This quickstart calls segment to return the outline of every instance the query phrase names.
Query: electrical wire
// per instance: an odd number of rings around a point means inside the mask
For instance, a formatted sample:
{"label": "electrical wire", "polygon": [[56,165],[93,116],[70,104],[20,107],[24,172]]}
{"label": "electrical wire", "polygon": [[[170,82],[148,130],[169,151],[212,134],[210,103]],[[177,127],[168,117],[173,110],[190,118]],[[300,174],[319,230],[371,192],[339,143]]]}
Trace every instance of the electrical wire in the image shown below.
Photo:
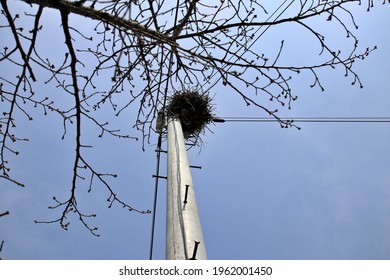
{"label": "electrical wire", "polygon": [[[260,35],[256,37],[256,38],[251,44],[249,47],[249,50],[260,38],[271,26],[272,25],[267,25]],[[285,0],[268,18],[265,22],[269,22],[271,19],[281,7],[285,5],[284,4],[289,0]],[[275,21],[279,19],[282,15],[294,2],[294,0],[292,0],[274,20]],[[262,27],[261,25],[255,33],[257,33]]]}
{"label": "electrical wire", "polygon": [[390,117],[287,117],[281,117],[278,119],[271,117],[250,117],[244,116],[246,117],[218,117],[216,122],[281,122],[279,121],[287,122],[300,123],[304,122],[309,123],[390,123]]}
{"label": "electrical wire", "polygon": [[150,251],[149,255],[149,259],[152,260],[153,258],[153,251],[154,239],[155,223],[157,204],[157,200],[158,190],[160,165],[161,147],[162,138],[162,134],[160,131],[158,138],[157,151],[156,149],[157,157],[156,174],[155,183],[155,187],[153,205],[152,225],[151,232]]}

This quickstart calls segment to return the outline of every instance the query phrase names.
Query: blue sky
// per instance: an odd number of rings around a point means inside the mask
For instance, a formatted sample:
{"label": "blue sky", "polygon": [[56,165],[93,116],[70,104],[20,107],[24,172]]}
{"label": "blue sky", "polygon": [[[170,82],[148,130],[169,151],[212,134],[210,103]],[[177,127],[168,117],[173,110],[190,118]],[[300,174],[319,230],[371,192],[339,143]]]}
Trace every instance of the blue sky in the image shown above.
{"label": "blue sky", "polygon": [[[302,129],[282,129],[275,123],[223,123],[210,127],[212,131],[203,136],[204,146],[189,151],[191,164],[203,166],[201,170],[193,169],[193,176],[208,257],[212,259],[390,259],[390,124],[368,123],[335,124],[329,123],[301,123]],[[107,209],[108,192],[96,186],[91,193],[79,190],[79,203],[86,212],[96,213],[97,217],[89,222],[99,227],[100,238],[93,237],[77,220],[71,221],[70,231],[64,231],[58,225],[35,224],[33,220],[48,220],[58,217],[59,213],[48,209],[53,197],[68,197],[74,148],[71,129],[64,141],[61,120],[36,114],[35,122],[21,120],[18,125],[19,132],[30,138],[29,142],[19,144],[20,155],[12,160],[13,175],[28,185],[23,190],[2,180],[0,192],[0,211],[9,210],[11,214],[0,219],[0,240],[5,240],[2,257],[6,259],[148,259],[152,215],[129,213],[117,205]],[[328,69],[321,71],[325,92],[310,88],[311,76],[303,75],[291,81],[295,91],[299,97],[290,111],[281,111],[281,116],[318,117],[327,116],[389,116],[390,97],[387,89],[390,58],[390,42],[385,29],[390,23],[388,6],[378,4],[369,14],[364,7],[354,9],[359,28],[357,32],[361,48],[378,44],[378,49],[363,61],[357,62],[356,67],[364,85],[363,89],[350,85],[351,80],[344,77],[342,71]],[[139,142],[95,137],[98,132],[92,130],[85,133],[95,148],[88,155],[98,168],[119,174],[113,184],[120,195],[133,206],[143,210],[152,209],[156,160],[155,148],[156,140],[152,138],[144,153]],[[218,86],[210,93],[215,96],[216,113],[221,116],[265,116],[259,110],[245,106],[243,100]],[[165,259],[165,181],[160,181],[154,255],[155,259]],[[290,50],[280,58],[287,63],[312,52],[318,53],[314,46],[303,44],[305,37],[295,40],[286,40]],[[290,38],[288,32],[281,30],[268,30],[261,40],[265,51],[270,51],[280,43],[277,36]],[[58,21],[50,27],[53,37],[59,25]],[[162,175],[165,170],[165,156],[162,155]],[[57,14],[49,14],[48,19],[55,18]],[[56,41],[60,46],[63,41],[62,37]],[[339,43],[337,36],[331,43]],[[124,116],[120,124],[127,124]]]}

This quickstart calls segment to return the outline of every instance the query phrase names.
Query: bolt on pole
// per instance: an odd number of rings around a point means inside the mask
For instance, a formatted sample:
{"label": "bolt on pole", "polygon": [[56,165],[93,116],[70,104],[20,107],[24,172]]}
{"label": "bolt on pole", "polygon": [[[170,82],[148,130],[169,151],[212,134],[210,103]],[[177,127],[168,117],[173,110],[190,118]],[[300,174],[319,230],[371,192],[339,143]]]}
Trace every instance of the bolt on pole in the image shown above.
{"label": "bolt on pole", "polygon": [[180,120],[169,116],[167,125],[168,143],[167,156],[168,160],[167,169],[167,215],[166,244],[166,259],[171,260],[185,260],[192,259],[203,260],[207,259],[206,250],[199,217],[194,188],[185,146],[182,128]]}

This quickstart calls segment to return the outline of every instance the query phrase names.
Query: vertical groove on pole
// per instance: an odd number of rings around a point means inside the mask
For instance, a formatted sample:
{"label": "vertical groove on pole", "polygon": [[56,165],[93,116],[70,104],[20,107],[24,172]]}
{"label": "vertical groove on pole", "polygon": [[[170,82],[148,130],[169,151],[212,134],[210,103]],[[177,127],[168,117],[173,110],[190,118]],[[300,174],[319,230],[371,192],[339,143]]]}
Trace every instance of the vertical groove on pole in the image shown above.
{"label": "vertical groove on pole", "polygon": [[[191,258],[195,248],[195,244],[197,244],[196,253],[196,259],[200,260],[207,259],[206,251],[201,227],[192,179],[186,151],[182,129],[180,121],[174,118],[168,118],[168,150],[167,181],[167,221],[166,244],[166,259],[187,260]],[[185,196],[187,203],[184,203]]]}

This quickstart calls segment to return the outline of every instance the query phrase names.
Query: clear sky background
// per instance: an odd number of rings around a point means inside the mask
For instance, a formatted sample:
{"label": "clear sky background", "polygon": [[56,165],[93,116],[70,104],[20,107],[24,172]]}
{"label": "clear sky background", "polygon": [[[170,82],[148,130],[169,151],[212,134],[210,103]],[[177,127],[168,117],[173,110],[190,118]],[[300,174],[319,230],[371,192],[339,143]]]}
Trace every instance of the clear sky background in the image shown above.
{"label": "clear sky background", "polygon": [[[208,257],[212,259],[390,259],[390,123],[302,123],[300,129],[281,129],[277,123],[224,123],[211,126],[203,137],[204,145],[189,151],[191,164],[203,166],[201,170],[193,169],[193,176]],[[152,216],[128,212],[117,205],[107,209],[108,192],[96,186],[89,195],[86,190],[79,189],[79,204],[86,212],[98,214],[90,223],[99,227],[99,238],[93,236],[76,220],[71,220],[70,231],[65,231],[57,224],[35,224],[33,220],[49,220],[59,217],[60,213],[46,208],[52,204],[52,197],[66,198],[70,190],[74,145],[71,131],[62,142],[62,121],[52,115],[45,117],[37,113],[34,122],[21,119],[18,128],[21,135],[31,138],[29,142],[18,144],[20,155],[12,160],[13,175],[28,186],[22,189],[0,180],[0,212],[9,210],[11,214],[0,219],[0,239],[5,241],[1,257],[5,259],[148,259],[150,242]],[[281,116],[298,117],[390,117],[389,77],[390,41],[388,32],[390,7],[377,1],[375,8],[366,14],[366,7],[355,7],[354,11],[359,28],[356,32],[362,49],[376,45],[378,49],[363,61],[357,61],[356,68],[365,87],[351,86],[351,79],[343,76],[343,71],[326,69],[320,72],[326,91],[310,88],[311,76],[302,74],[292,81],[294,91],[299,97],[290,111],[281,111]],[[85,136],[95,148],[88,156],[102,170],[119,174],[113,184],[118,193],[135,208],[144,210],[153,208],[154,182],[153,176],[156,166],[156,135],[143,153],[140,142],[119,140],[111,137],[97,138],[98,131],[86,131]],[[265,52],[276,51],[281,39],[285,39],[289,51],[282,54],[281,60],[287,63],[299,61],[300,57],[319,53],[320,47],[306,43],[304,34],[296,34],[294,29],[269,29],[260,40]],[[222,87],[212,89],[217,115],[225,117],[250,116],[265,116],[263,112],[245,105],[242,100]],[[155,238],[154,259],[165,259],[165,182],[160,180]],[[51,25],[46,25],[50,49],[64,45],[57,13],[47,13],[47,20],[53,20]],[[117,126],[131,128],[132,124],[123,119]],[[162,174],[164,174],[166,156],[162,154]],[[332,43],[345,44],[336,35]],[[9,3],[11,8],[16,9],[20,4]]]}

